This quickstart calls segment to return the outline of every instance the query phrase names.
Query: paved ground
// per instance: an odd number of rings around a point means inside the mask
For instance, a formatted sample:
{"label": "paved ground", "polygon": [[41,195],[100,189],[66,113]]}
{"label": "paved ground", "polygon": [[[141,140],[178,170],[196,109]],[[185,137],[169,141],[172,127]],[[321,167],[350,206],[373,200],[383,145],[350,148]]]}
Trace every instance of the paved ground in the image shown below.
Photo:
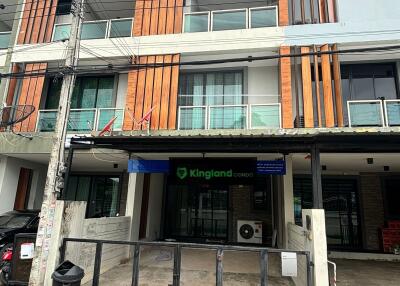
{"label": "paved ground", "polygon": [[[200,250],[183,250],[181,266],[182,270],[181,275],[181,285],[199,286],[202,285],[215,285],[215,252]],[[226,252],[224,255],[224,285],[233,286],[254,286],[259,285],[259,255],[255,253],[241,252]],[[173,256],[171,252],[167,250],[157,249],[159,250],[148,250],[141,253],[140,268],[140,286],[166,286],[172,283]],[[101,275],[100,285],[119,285],[117,286],[131,285],[132,264],[128,263],[117,267]],[[276,255],[270,255],[269,260],[269,285],[274,286],[291,286],[294,284],[288,279],[280,277],[280,258]],[[90,285],[89,283],[84,285]]]}
{"label": "paved ground", "polygon": [[357,260],[340,260],[338,259],[333,261],[337,263],[337,286],[352,286],[356,285],[367,286],[400,286],[400,262],[371,261]]}

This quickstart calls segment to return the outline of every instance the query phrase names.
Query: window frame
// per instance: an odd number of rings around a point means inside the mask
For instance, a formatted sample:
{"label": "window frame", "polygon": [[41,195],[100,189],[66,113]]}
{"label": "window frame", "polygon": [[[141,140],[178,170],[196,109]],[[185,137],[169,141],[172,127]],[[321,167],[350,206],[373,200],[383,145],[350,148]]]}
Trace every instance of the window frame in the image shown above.
{"label": "window frame", "polygon": [[[87,205],[86,204],[85,218],[88,219],[93,218],[97,218],[95,217],[89,217],[90,202],[92,195],[94,191],[94,182],[95,182],[94,178],[99,177],[104,178],[118,178],[119,180],[118,186],[117,203],[116,210],[117,208],[117,214],[121,214],[121,208],[120,210],[121,204],[122,189],[123,181],[123,174],[121,173],[88,173],[82,172],[80,173],[73,173],[69,176],[69,180],[73,177],[89,177],[90,179],[90,188],[88,193],[88,197],[86,201]],[[62,200],[66,200],[67,189],[62,194]],[[77,195],[77,188],[75,188],[74,193],[74,201],[76,201]],[[106,216],[109,217],[118,217],[116,216]],[[104,198],[103,200],[103,205],[104,203]]]}

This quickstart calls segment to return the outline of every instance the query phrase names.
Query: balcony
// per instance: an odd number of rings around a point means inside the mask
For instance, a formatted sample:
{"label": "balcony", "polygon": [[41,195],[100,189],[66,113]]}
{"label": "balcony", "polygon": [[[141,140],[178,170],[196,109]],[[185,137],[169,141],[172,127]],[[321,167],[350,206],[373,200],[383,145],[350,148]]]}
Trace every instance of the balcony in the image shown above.
{"label": "balcony", "polygon": [[279,103],[275,103],[271,104],[249,104],[227,105],[188,106],[179,106],[178,111],[178,130],[209,129],[268,129],[281,128],[281,107]]}
{"label": "balcony", "polygon": [[[125,37],[132,37],[132,32],[133,18],[126,18],[124,19],[113,19],[107,20],[87,21],[82,24],[81,35],[81,40],[100,39],[110,38]],[[55,24],[52,41],[59,41],[66,40],[70,37],[70,32],[71,24],[67,23],[62,24]]]}
{"label": "balcony", "polygon": [[349,120],[349,127],[387,127],[400,126],[400,100],[357,100],[353,101],[348,101],[347,104]]}
{"label": "balcony", "polygon": [[10,32],[0,32],[0,49],[7,49],[9,46],[11,34],[11,30]]}
{"label": "balcony", "polygon": [[248,29],[270,27],[278,27],[278,11],[277,6],[268,6],[266,7],[260,7],[236,9],[207,11],[203,12],[192,12],[184,14],[183,32],[187,33],[198,32],[221,31],[225,30]]}
{"label": "balcony", "polygon": [[[69,116],[68,125],[68,131],[73,132],[82,132],[101,131],[112,118],[117,117],[113,125],[113,131],[121,131],[123,123],[124,117],[124,109],[112,108],[94,108],[92,109],[71,109]],[[38,132],[51,132],[55,130],[56,121],[57,117],[57,110],[39,110],[37,123],[36,130]]]}

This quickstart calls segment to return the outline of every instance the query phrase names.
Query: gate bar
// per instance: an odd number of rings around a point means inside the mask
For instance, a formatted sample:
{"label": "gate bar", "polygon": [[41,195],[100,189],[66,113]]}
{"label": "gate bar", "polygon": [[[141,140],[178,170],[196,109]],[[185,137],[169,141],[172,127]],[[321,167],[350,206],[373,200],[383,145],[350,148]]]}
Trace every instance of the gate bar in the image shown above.
{"label": "gate bar", "polygon": [[132,281],[131,285],[134,286],[138,286],[139,282],[139,269],[140,251],[140,246],[139,244],[135,244],[134,247],[134,255],[133,268]]}
{"label": "gate bar", "polygon": [[262,250],[261,252],[260,263],[261,281],[261,286],[268,286],[268,254],[267,250]]}
{"label": "gate bar", "polygon": [[181,247],[178,245],[177,245],[174,250],[174,260],[173,279],[173,286],[179,286],[180,284],[181,263]]}
{"label": "gate bar", "polygon": [[102,242],[97,242],[96,245],[95,260],[94,265],[93,284],[91,285],[95,286],[99,286],[100,273],[101,263],[102,250],[103,244]]}
{"label": "gate bar", "polygon": [[216,255],[216,286],[222,286],[223,284],[223,261],[224,251],[222,248],[218,248]]}

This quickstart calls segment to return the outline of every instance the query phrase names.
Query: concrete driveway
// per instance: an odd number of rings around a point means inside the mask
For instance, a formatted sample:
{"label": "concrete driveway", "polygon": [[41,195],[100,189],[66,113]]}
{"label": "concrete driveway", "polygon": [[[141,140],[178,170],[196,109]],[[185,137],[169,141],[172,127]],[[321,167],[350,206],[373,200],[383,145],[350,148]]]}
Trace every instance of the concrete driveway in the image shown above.
{"label": "concrete driveway", "polygon": [[400,262],[375,261],[365,260],[357,260],[335,259],[333,260],[337,265],[337,286],[353,286],[357,285],[364,286],[400,286]]}
{"label": "concrete driveway", "polygon": [[[182,250],[181,273],[181,285],[199,286],[210,285],[215,285],[215,251],[188,249]],[[259,254],[248,252],[224,252],[224,273],[223,277],[224,281],[224,285],[235,286],[256,286],[260,285],[259,267]],[[140,286],[163,286],[172,285],[173,255],[171,250],[165,249],[152,249],[141,252],[140,265]],[[100,285],[131,285],[132,262],[120,265],[102,274],[100,278]],[[269,255],[269,286],[290,286],[294,285],[290,278],[281,278],[280,259],[280,255]],[[91,285],[90,282],[84,285]]]}

